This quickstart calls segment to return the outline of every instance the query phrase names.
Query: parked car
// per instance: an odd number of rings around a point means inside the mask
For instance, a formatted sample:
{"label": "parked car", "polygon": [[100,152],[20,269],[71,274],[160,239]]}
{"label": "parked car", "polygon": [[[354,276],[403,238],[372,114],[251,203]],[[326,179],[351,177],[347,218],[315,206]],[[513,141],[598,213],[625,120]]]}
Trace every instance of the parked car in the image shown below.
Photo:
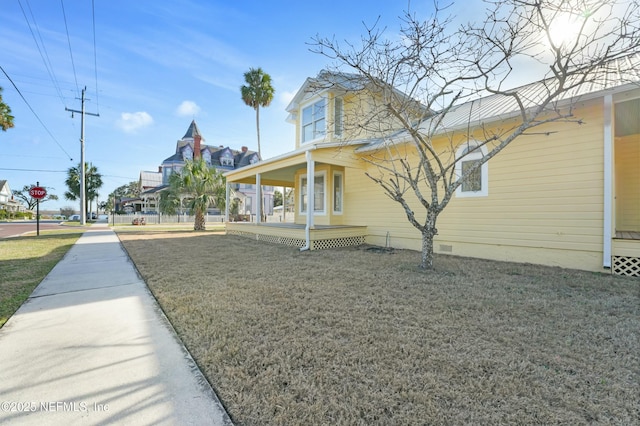
{"label": "parked car", "polygon": [[69,221],[80,221],[80,215],[74,214],[69,217]]}
{"label": "parked car", "polygon": [[95,212],[90,212],[92,213],[87,213],[87,220],[95,220],[97,217]]}

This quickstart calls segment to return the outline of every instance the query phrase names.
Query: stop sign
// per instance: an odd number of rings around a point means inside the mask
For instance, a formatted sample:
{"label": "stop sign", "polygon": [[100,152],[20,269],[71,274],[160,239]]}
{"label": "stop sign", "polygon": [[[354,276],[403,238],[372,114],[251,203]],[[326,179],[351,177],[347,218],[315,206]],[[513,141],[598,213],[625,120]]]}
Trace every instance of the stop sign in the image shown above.
{"label": "stop sign", "polygon": [[33,186],[29,191],[29,193],[32,198],[39,199],[43,199],[47,194],[46,189],[42,187],[37,186]]}

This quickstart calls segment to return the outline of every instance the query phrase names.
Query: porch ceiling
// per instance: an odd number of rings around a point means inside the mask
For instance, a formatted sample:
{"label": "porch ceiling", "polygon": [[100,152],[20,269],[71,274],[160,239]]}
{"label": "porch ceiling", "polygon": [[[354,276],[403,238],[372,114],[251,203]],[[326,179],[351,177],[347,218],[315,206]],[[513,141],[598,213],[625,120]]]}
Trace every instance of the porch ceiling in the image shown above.
{"label": "porch ceiling", "polygon": [[227,177],[227,182],[232,183],[256,184],[256,172],[261,174],[261,185],[293,187],[295,183],[295,172],[301,168],[306,168],[306,161],[299,162],[300,163],[273,170],[263,170],[255,169],[251,171],[251,174],[239,177],[234,176],[232,177]]}

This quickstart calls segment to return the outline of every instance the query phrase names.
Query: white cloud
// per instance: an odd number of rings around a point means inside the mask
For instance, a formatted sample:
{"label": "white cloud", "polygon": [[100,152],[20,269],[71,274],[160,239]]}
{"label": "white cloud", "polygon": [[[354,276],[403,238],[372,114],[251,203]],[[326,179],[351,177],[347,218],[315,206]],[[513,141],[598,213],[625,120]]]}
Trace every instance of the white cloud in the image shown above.
{"label": "white cloud", "polygon": [[135,133],[138,129],[149,126],[153,123],[153,119],[151,115],[146,112],[137,112],[131,113],[125,112],[121,114],[121,118],[117,122],[117,126],[125,132],[128,133]]}
{"label": "white cloud", "polygon": [[185,100],[177,107],[176,114],[179,116],[194,116],[199,113],[201,109],[195,102],[191,101]]}

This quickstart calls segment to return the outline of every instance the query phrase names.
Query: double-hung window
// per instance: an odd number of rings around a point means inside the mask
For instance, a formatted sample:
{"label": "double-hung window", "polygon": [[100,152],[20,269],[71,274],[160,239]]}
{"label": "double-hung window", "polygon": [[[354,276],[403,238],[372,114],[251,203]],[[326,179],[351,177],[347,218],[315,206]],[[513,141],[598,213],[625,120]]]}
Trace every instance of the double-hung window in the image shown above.
{"label": "double-hung window", "polygon": [[474,142],[466,143],[459,147],[456,153],[456,159],[458,159],[455,166],[456,176],[459,178],[465,177],[456,191],[456,197],[479,197],[488,195],[488,163],[486,162],[480,165],[482,157],[487,154],[486,148]]}
{"label": "double-hung window", "polygon": [[[324,202],[325,204],[325,173],[316,174],[314,178],[314,189],[313,193],[314,197],[314,213],[324,213],[325,209]],[[306,176],[301,176],[300,185],[301,190],[300,199],[300,209],[301,213],[306,213],[308,204],[308,192],[307,177]]]}
{"label": "double-hung window", "polygon": [[308,142],[324,136],[326,132],[326,99],[322,98],[314,103],[302,109],[302,142]]}
{"label": "double-hung window", "polygon": [[334,100],[334,137],[341,137],[343,130],[343,99],[337,96]]}
{"label": "double-hung window", "polygon": [[343,172],[334,172],[333,177],[333,212],[337,214],[342,213],[343,209]]}

